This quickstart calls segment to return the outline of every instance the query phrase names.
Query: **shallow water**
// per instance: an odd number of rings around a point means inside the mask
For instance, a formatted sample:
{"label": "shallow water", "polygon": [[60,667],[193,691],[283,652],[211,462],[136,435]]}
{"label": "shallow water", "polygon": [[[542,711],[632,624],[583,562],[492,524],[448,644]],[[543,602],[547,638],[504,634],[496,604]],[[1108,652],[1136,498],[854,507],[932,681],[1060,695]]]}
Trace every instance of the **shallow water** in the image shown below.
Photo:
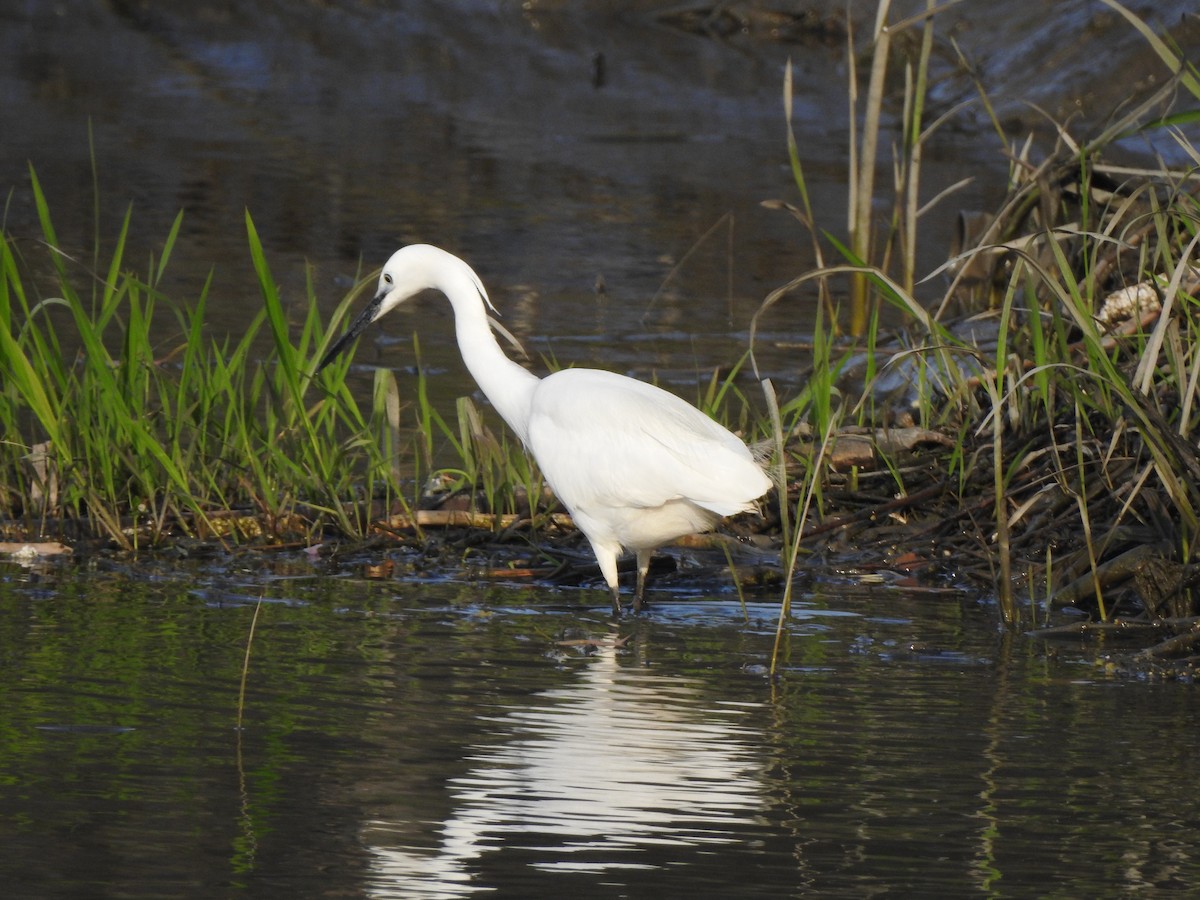
{"label": "shallow water", "polygon": [[[419,585],[360,577],[358,565],[319,570],[300,560],[247,558],[201,566],[28,571],[6,565],[0,585],[0,842],[0,873],[12,896],[249,896],[509,897],[760,896],[1106,896],[1193,885],[1200,876],[1191,785],[1200,774],[1192,738],[1200,718],[1193,685],[1109,680],[1079,652],[996,635],[994,610],[963,594],[911,596],[900,590],[827,583],[801,598],[790,621],[783,676],[773,684],[766,676],[777,607],[760,599],[744,612],[731,597],[661,595],[648,615],[612,623],[605,592],[472,583]],[[241,731],[236,726],[243,653],[259,599]]]}
{"label": "shallow water", "polygon": [[[211,273],[208,308],[213,335],[238,334],[261,305],[245,236],[244,213],[251,211],[286,300],[301,305],[308,276],[327,316],[361,272],[379,266],[402,243],[424,240],[447,247],[475,264],[513,332],[527,343],[535,364],[595,364],[672,384],[690,398],[716,367],[732,365],[746,349],[749,319],[768,292],[814,266],[809,235],[788,213],[761,207],[763,200],[799,201],[788,167],[782,104],[783,69],[789,58],[795,66],[795,126],[817,223],[835,235],[845,234],[850,126],[847,108],[847,20],[864,45],[876,3],[811,0],[816,19],[807,26],[690,30],[675,25],[669,11],[719,9],[746,16],[779,3],[679,4],[650,0],[500,3],[460,0],[393,6],[360,0],[313,4],[162,0],[153,3],[25,0],[0,8],[0,188],[7,197],[4,222],[34,261],[38,229],[26,167],[32,162],[42,179],[62,243],[82,281],[90,278],[94,229],[99,225],[102,271],[127,205],[133,208],[129,264],[140,268],[182,208],[186,218],[163,289],[175,301],[190,305]],[[928,120],[955,111],[924,147],[921,203],[966,182],[922,216],[918,272],[927,274],[947,259],[960,210],[993,210],[1006,189],[1009,155],[972,86],[976,74],[1011,141],[1038,134],[1030,153],[1039,160],[1057,137],[1046,116],[1070,123],[1077,141],[1094,133],[1114,109],[1162,82],[1164,67],[1139,34],[1097,3],[1017,0],[1004,6],[964,2],[939,15]],[[389,318],[356,352],[358,365],[412,365],[410,333],[418,331],[433,397],[444,409],[473,388],[456,355],[446,309],[436,301],[421,301],[414,312]],[[800,350],[813,324],[815,287],[810,285],[765,320],[758,361],[786,394],[808,363]],[[1164,0],[1143,11],[1194,55],[1200,39],[1188,0]],[[1108,157],[1189,161],[1169,135],[1148,133],[1114,146]],[[903,77],[895,71],[884,111],[890,127],[902,106]],[[880,216],[887,215],[891,162],[879,166]],[[945,284],[936,278],[920,291],[938,297]],[[896,2],[898,19],[920,5]],[[957,46],[974,69],[959,66]]]}

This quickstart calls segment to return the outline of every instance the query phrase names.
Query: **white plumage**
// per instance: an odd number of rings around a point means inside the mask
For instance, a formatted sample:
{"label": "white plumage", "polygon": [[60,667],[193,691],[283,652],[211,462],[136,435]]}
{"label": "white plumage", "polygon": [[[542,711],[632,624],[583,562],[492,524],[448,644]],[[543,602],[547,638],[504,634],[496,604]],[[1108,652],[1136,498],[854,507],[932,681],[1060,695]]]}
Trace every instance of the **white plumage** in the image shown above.
{"label": "white plumage", "polygon": [[667,391],[622,375],[595,369],[564,369],[540,379],[505,356],[493,334],[486,312],[491,303],[476,273],[460,259],[431,245],[411,245],[398,250],[384,267],[375,298],[324,356],[317,372],[344,349],[366,326],[424,289],[439,289],[452,302],[459,350],[476,383],[536,460],[546,481],[590,543],[611,593],[614,613],[620,614],[617,560],[623,548],[637,552],[636,611],[642,604],[646,574],[653,550],[685,535],[710,529],[722,517],[755,509],[755,501],[771,488],[770,480],[743,441],[694,407]]}

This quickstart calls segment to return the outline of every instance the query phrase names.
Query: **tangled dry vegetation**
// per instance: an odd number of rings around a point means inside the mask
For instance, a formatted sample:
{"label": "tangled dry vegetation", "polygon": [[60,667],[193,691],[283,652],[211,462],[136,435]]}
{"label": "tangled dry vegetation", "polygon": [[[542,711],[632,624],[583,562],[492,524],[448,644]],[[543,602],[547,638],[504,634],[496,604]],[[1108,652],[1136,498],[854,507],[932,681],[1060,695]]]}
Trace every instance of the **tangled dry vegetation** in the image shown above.
{"label": "tangled dry vegetation", "polygon": [[[1068,608],[1087,614],[1076,622],[1040,630],[1045,636],[1141,636],[1140,662],[1190,670],[1200,641],[1200,611],[1196,589],[1200,501],[1197,390],[1200,379],[1200,317],[1197,313],[1200,178],[1193,172],[1136,172],[1110,168],[1067,144],[1039,165],[1020,159],[1011,193],[994,216],[963,216],[963,247],[947,267],[952,287],[926,330],[843,358],[839,386],[847,401],[841,416],[856,427],[839,427],[825,445],[798,449],[798,458],[824,457],[828,469],[817,520],[808,522],[800,546],[828,544],[831,527],[840,532],[840,544],[908,571],[964,577],[996,589],[1011,623],[1044,624],[1052,610]],[[868,355],[877,374],[863,378]]]}

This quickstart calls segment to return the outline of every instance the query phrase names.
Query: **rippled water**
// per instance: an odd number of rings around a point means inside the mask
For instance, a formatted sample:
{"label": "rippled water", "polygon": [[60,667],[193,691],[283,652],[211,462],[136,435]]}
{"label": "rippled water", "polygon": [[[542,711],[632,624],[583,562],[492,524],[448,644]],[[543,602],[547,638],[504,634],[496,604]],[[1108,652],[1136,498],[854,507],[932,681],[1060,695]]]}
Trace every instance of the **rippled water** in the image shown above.
{"label": "rippled water", "polygon": [[[765,896],[1101,896],[1189,886],[1200,876],[1190,784],[1200,773],[1192,737],[1200,719],[1193,686],[1109,680],[1079,652],[996,635],[993,610],[959,594],[939,597],[829,583],[802,599],[788,625],[786,665],[776,684],[764,675],[775,629],[775,605],[663,595],[647,616],[612,623],[605,592],[455,583],[422,586],[360,578],[355,567],[322,572],[297,561],[247,559],[205,568],[28,572],[8,566],[0,583],[0,843],[0,874],[19,896],[254,896],[506,897]],[[236,729],[240,674],[256,602],[264,600],[253,639],[242,731]]]}

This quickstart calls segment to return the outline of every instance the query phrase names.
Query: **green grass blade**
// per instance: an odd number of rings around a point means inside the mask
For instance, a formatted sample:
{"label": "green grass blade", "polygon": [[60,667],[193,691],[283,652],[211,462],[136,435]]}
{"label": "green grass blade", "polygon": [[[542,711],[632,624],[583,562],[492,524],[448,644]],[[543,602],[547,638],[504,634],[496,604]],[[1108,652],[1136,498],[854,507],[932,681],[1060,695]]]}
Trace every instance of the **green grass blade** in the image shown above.
{"label": "green grass blade", "polygon": [[1104,4],[1124,17],[1146,40],[1168,69],[1179,78],[1184,87],[1196,98],[1200,101],[1200,80],[1197,76],[1194,67],[1186,64],[1149,26],[1146,22],[1116,0],[1101,0]]}
{"label": "green grass blade", "polygon": [[3,361],[0,371],[5,372],[5,380],[16,388],[45,430],[60,457],[65,463],[70,461],[67,445],[62,436],[58,404],[51,399],[45,384],[28,358],[6,327],[0,327],[0,357]]}

